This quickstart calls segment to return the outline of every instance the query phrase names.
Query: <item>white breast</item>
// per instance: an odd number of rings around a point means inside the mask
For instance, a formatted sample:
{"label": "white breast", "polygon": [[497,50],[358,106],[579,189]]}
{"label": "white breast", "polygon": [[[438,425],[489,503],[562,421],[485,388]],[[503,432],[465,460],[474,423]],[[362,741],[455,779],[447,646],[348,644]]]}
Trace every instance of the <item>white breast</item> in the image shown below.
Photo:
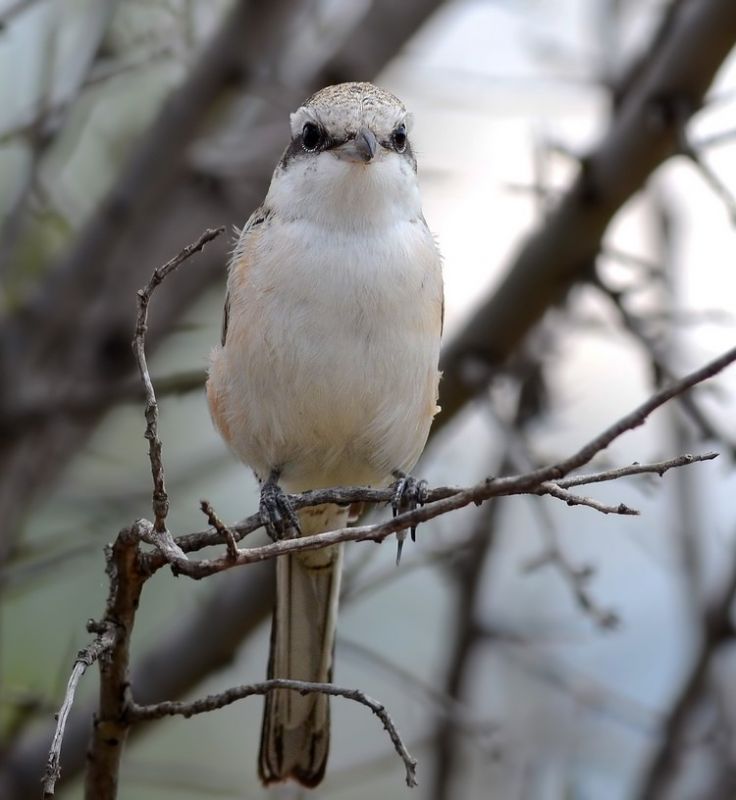
{"label": "white breast", "polygon": [[226,349],[216,356],[211,375],[226,384],[231,447],[262,476],[280,466],[283,485],[292,490],[332,485],[386,482],[394,469],[411,470],[423,449],[436,407],[442,291],[440,257],[420,214],[408,219],[385,218],[378,226],[324,226],[322,219],[286,218],[274,211],[250,256],[250,264],[242,280],[233,269],[230,282],[230,328]]}

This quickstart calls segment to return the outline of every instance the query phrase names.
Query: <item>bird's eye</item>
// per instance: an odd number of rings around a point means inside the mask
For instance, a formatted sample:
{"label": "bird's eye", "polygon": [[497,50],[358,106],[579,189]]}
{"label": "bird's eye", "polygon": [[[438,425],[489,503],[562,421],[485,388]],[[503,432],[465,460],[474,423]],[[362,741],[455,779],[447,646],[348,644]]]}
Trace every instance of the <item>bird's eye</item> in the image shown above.
{"label": "bird's eye", "polygon": [[309,122],[304,125],[302,132],[302,145],[305,150],[309,152],[313,152],[317,150],[322,141],[322,133],[318,125]]}
{"label": "bird's eye", "polygon": [[392,134],[392,142],[394,147],[397,152],[402,153],[405,151],[407,144],[407,136],[405,124],[401,124],[396,128]]}

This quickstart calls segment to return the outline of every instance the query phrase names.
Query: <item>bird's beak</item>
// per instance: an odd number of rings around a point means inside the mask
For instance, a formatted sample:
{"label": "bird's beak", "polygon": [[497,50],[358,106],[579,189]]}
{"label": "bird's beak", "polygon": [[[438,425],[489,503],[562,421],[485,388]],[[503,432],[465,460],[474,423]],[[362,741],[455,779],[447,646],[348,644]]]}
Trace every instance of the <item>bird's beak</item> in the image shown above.
{"label": "bird's beak", "polygon": [[337,157],[348,161],[359,162],[366,164],[371,162],[375,156],[379,146],[376,138],[373,132],[367,128],[363,128],[358,131],[355,137],[336,148],[333,151]]}

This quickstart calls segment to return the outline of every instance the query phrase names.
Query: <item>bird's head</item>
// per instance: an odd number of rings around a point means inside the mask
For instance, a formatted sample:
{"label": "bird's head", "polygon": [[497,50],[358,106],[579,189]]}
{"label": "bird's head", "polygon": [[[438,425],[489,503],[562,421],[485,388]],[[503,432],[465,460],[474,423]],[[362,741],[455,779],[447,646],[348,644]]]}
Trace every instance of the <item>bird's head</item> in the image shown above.
{"label": "bird's head", "polygon": [[324,88],[308,99],[290,118],[292,138],[274,174],[269,200],[288,216],[314,218],[337,227],[355,223],[365,227],[381,223],[387,215],[414,216],[421,213],[416,178],[416,162],[409,139],[411,117],[399,99],[389,92],[368,83],[345,83]]}

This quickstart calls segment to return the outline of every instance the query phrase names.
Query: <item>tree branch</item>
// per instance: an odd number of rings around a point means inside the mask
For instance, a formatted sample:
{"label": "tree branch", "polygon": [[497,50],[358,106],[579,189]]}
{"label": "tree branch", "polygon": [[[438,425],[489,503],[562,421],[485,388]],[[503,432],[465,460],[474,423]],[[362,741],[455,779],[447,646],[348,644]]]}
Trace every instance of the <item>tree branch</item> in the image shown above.
{"label": "tree branch", "polygon": [[246,697],[262,695],[274,690],[293,690],[301,694],[318,693],[341,697],[355,701],[367,707],[380,719],[405,767],[407,787],[416,787],[416,761],[409,753],[391,717],[382,704],[372,699],[360,690],[340,688],[330,683],[321,683],[282,679],[272,679],[260,683],[237,686],[218,694],[214,694],[198,700],[187,702],[165,701],[154,705],[140,706],[132,702],[128,704],[126,711],[126,719],[130,723],[159,719],[165,716],[180,715],[188,718],[192,716],[222,708]]}
{"label": "tree branch", "polygon": [[[489,478],[474,486],[460,490],[455,489],[447,496],[379,524],[360,526],[275,542],[259,547],[240,549],[235,560],[231,556],[195,561],[173,561],[176,571],[196,579],[240,565],[254,563],[289,553],[317,549],[345,541],[381,541],[390,535],[473,503],[477,505],[492,497],[544,492],[544,484],[558,481],[574,470],[584,465],[622,434],[644,424],[649,415],[668,401],[720,372],[736,360],[736,346],[696,370],[658,391],[642,404],[610,426],[572,455],[556,464],[540,468],[524,474],[499,478]],[[337,502],[334,498],[339,497],[341,502],[372,501],[376,490],[329,490],[305,493],[301,499],[309,495],[309,502],[302,505],[297,497],[296,508],[318,502]],[[146,570],[155,571],[167,561],[160,553],[142,557]],[[261,522],[259,517],[254,527],[260,527]]]}
{"label": "tree branch", "polygon": [[158,433],[158,405],[148,369],[145,351],[145,340],[147,328],[148,305],[155,289],[186,260],[224,232],[224,227],[205,230],[195,242],[187,246],[162,266],[155,269],[147,285],[137,293],[138,307],[134,338],[132,345],[146,397],[145,409],[146,425],[145,437],[149,442],[149,457],[154,485],[152,502],[154,515],[154,532],[170,540],[166,527],[166,519],[169,508],[169,500],[165,485],[165,474],[162,456],[162,443]]}
{"label": "tree branch", "polygon": [[115,631],[114,643],[99,662],[100,672],[99,705],[94,719],[92,735],[87,756],[88,766],[85,783],[85,797],[89,800],[113,800],[116,796],[121,755],[128,731],[124,718],[124,711],[129,689],[129,655],[131,638],[145,576],[139,565],[138,529],[134,526],[130,531],[123,531],[112,545],[106,548],[107,572],[111,583],[104,617],[101,623]]}
{"label": "tree branch", "polygon": [[57,715],[57,724],[47,761],[45,773],[42,780],[43,798],[52,798],[55,793],[55,785],[61,773],[61,749],[66,727],[67,720],[73,704],[78,683],[88,667],[93,664],[110,650],[114,642],[115,633],[113,627],[105,625],[91,644],[78,653],[68,683],[63,703]]}

